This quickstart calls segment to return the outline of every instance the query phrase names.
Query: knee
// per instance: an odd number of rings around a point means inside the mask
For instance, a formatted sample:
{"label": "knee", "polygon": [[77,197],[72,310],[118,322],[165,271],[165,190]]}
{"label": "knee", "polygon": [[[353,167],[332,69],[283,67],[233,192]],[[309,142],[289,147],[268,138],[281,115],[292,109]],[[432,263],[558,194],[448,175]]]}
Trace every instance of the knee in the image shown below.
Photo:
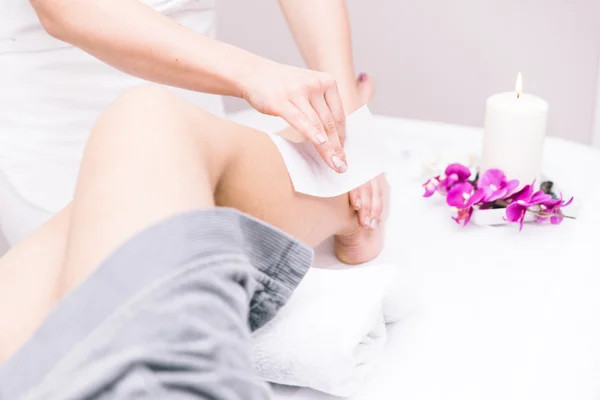
{"label": "knee", "polygon": [[127,90],[111,103],[95,123],[88,142],[88,148],[95,149],[109,147],[115,152],[121,149],[125,151],[140,151],[176,140],[181,141],[188,129],[182,103],[169,89],[158,86],[144,85]]}
{"label": "knee", "polygon": [[144,114],[148,117],[156,116],[180,107],[181,101],[167,88],[156,85],[147,84],[131,88],[127,90],[117,97],[112,106],[121,110],[136,113],[142,113],[152,112],[149,114]]}
{"label": "knee", "polygon": [[109,112],[116,109],[119,116],[125,116],[129,121],[134,120],[143,121],[145,124],[152,123],[156,124],[167,123],[171,125],[180,125],[185,122],[192,123],[201,131],[203,126],[208,125],[215,117],[206,111],[200,108],[187,103],[181,99],[170,89],[159,85],[148,84],[138,86],[127,90],[120,95],[107,110]]}
{"label": "knee", "polygon": [[118,150],[140,153],[150,153],[160,148],[166,149],[171,148],[178,151],[182,148],[192,146],[198,148],[212,149],[216,147],[209,137],[209,133],[214,131],[210,114],[184,102],[175,95],[170,89],[155,85],[143,85],[125,91],[109,106],[96,123],[93,129],[88,146],[98,148],[104,144],[114,152]]}
{"label": "knee", "polygon": [[96,123],[93,131],[103,131],[102,135],[121,137],[121,140],[131,139],[135,135],[144,135],[148,128],[155,127],[156,133],[169,134],[168,129],[160,129],[158,127],[178,125],[182,118],[182,101],[173,94],[169,89],[156,85],[142,85],[127,90],[118,96],[107,108],[102,114]]}

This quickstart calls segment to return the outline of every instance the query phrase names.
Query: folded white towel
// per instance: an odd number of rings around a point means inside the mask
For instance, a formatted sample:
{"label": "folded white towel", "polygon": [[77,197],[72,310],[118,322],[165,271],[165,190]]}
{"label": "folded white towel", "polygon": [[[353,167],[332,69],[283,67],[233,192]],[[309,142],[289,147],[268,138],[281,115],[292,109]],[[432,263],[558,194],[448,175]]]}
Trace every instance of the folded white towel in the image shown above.
{"label": "folded white towel", "polygon": [[289,301],[271,321],[254,334],[254,350],[255,368],[263,379],[270,382],[288,385],[308,387],[338,396],[350,396],[359,389],[383,352],[387,337],[385,323],[390,314],[384,308],[396,275],[396,267],[389,265],[377,265],[337,270],[311,268]]}

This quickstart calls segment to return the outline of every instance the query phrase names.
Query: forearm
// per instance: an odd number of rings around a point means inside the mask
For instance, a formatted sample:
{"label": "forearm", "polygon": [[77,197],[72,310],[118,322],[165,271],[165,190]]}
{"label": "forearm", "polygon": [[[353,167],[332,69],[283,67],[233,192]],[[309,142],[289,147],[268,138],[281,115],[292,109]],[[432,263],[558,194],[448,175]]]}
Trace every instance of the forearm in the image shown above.
{"label": "forearm", "polygon": [[345,0],[279,0],[281,7],[304,59],[309,68],[332,74],[336,79],[347,114],[358,107],[352,51],[351,34]]}
{"label": "forearm", "polygon": [[72,0],[55,1],[45,0],[30,0],[48,33],[55,37],[78,47],[119,70],[147,80],[196,91],[241,97],[243,93],[242,82],[244,78],[244,72],[249,66],[264,61],[259,57],[230,45],[219,42],[188,29],[137,0],[102,0],[94,1]]}

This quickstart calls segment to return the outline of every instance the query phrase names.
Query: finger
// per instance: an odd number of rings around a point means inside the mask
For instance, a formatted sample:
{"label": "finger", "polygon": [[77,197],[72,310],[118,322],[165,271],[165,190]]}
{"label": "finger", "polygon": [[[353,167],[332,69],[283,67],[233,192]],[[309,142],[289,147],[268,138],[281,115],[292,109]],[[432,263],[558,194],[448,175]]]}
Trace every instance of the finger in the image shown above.
{"label": "finger", "polygon": [[341,150],[342,146],[337,128],[335,121],[323,94],[319,93],[318,95],[314,96],[310,99],[311,106],[313,107],[316,112],[328,138],[331,140],[335,140],[335,142],[339,143],[339,149],[335,150]]}
{"label": "finger", "polygon": [[[328,140],[323,143],[318,130],[315,126],[316,123],[311,123],[308,117],[293,103],[289,102],[283,109],[281,115],[288,123],[313,143],[319,154],[329,167],[339,173],[343,173],[347,171],[347,166],[345,157],[340,155],[333,147],[331,141]],[[316,114],[306,99],[304,101],[300,100],[295,101],[313,118],[318,120]],[[321,133],[325,130],[321,129]]]}
{"label": "finger", "polygon": [[317,146],[321,145],[317,136],[317,131],[307,118],[295,105],[290,102],[288,102],[281,107],[279,115],[282,118],[291,126],[299,132],[304,137]]}
{"label": "finger", "polygon": [[352,207],[357,211],[361,209],[362,201],[360,197],[361,192],[359,188],[356,188],[349,192],[349,200]]}
{"label": "finger", "polygon": [[331,87],[327,88],[325,92],[325,99],[335,124],[340,143],[344,143],[346,135],[346,119],[341,97],[338,90],[336,82],[334,82]]}
{"label": "finger", "polygon": [[360,192],[361,206],[358,212],[359,223],[361,227],[366,228],[370,228],[371,222],[371,202],[372,198],[370,185],[364,185],[360,187]]}
{"label": "finger", "polygon": [[339,173],[344,173],[347,169],[347,162],[344,150],[337,132],[335,123],[326,102],[324,97],[320,94],[311,98],[311,105],[319,117],[321,125],[324,127],[328,139],[326,145],[325,143],[322,157],[332,158],[334,164]]}
{"label": "finger", "polygon": [[328,137],[326,133],[320,117],[306,98],[307,97],[301,97],[290,102],[305,116],[308,121],[313,127],[316,132],[315,137],[318,143],[322,145],[328,141]]}
{"label": "finger", "polygon": [[377,180],[372,180],[371,183],[372,192],[371,195],[371,221],[370,226],[372,229],[376,229],[378,225],[381,218],[383,207],[383,202],[381,194],[381,189]]}
{"label": "finger", "polygon": [[[335,122],[323,95],[319,94],[311,98],[311,105],[316,112],[320,119],[321,125],[325,127],[325,131],[327,135],[327,146],[329,149],[331,157],[337,156],[337,161],[339,162],[334,163],[338,169],[338,172],[343,173],[347,168],[346,155],[336,128]],[[337,166],[342,164],[338,161],[340,160],[344,163],[342,168]]]}

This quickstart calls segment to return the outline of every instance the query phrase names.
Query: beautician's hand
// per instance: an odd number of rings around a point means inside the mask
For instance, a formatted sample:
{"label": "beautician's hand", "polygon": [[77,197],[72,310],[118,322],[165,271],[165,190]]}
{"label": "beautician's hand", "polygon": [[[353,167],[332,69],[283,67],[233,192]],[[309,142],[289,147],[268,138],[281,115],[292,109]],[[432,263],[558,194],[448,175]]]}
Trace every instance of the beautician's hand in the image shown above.
{"label": "beautician's hand", "polygon": [[321,72],[284,65],[269,61],[249,73],[245,80],[243,98],[253,107],[261,113],[281,117],[300,133],[303,137],[312,142],[325,162],[334,170],[343,174],[348,169],[345,153],[342,146],[345,136],[345,115],[339,91],[335,80],[331,75]]}

